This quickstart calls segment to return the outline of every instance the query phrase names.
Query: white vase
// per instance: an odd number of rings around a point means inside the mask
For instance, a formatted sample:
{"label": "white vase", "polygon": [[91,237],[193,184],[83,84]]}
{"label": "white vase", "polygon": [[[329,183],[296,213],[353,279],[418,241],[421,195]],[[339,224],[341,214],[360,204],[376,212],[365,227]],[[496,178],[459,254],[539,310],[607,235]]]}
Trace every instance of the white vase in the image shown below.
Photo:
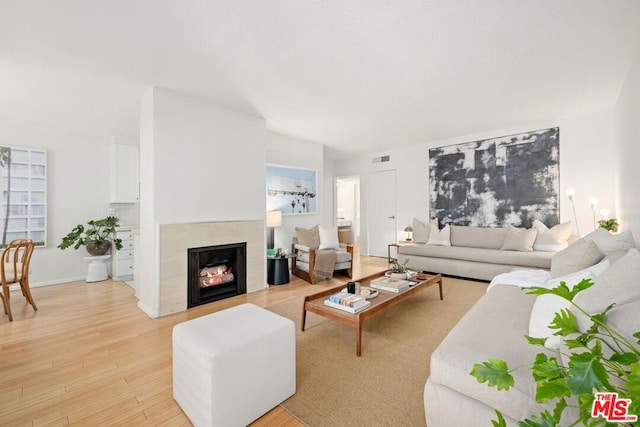
{"label": "white vase", "polygon": [[407,273],[395,273],[391,272],[389,276],[390,278],[397,279],[407,279]]}

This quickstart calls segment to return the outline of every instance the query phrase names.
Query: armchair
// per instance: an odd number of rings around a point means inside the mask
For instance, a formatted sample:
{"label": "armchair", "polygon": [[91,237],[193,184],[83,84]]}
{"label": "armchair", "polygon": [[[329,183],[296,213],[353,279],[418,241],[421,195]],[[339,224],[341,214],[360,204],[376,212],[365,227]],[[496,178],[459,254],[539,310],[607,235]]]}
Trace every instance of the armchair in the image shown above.
{"label": "armchair", "polygon": [[291,253],[295,255],[292,259],[291,273],[313,284],[324,278],[332,277],[334,271],[342,272],[351,279],[353,271],[353,245],[339,243],[337,229],[326,229],[317,226],[309,230],[296,227],[296,235],[293,239]]}

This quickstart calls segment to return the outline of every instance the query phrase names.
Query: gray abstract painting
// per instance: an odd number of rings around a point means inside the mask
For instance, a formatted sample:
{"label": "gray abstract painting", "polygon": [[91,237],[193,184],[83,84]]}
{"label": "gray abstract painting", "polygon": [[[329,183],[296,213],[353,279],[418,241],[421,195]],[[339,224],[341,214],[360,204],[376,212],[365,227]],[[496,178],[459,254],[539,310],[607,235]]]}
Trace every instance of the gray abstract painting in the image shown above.
{"label": "gray abstract painting", "polygon": [[430,196],[430,217],[439,219],[440,224],[467,225],[489,227],[512,225],[519,227],[530,227],[535,218],[549,226],[557,224],[559,219],[559,127],[430,149],[429,154]]}

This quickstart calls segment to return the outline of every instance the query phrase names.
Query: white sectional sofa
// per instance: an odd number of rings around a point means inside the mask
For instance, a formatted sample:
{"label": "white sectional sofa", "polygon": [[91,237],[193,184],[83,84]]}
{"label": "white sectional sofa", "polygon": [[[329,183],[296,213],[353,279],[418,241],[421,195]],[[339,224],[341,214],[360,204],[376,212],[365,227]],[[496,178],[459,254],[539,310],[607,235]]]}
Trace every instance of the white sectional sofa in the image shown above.
{"label": "white sectional sofa", "polygon": [[[554,253],[566,247],[572,239],[570,235],[571,229],[570,224],[564,230],[559,240],[565,243],[554,246],[547,245],[544,251],[533,249],[539,236],[545,234],[532,228],[533,232],[513,227],[499,228],[488,228],[468,226],[447,226],[441,231],[449,234],[448,238],[433,239],[433,231],[425,238],[416,237],[414,242],[401,244],[397,251],[400,264],[409,258],[407,267],[419,270],[475,279],[491,281],[498,274],[508,272],[514,269],[538,269],[549,270]],[[414,219],[414,230],[419,227]],[[514,245],[508,245],[510,239]]]}
{"label": "white sectional sofa", "polygon": [[[491,426],[491,419],[496,419],[495,409],[502,411],[509,426],[515,426],[518,421],[552,408],[551,404],[542,405],[535,402],[535,384],[530,371],[527,367],[541,350],[538,346],[529,345],[523,335],[552,338],[550,330],[540,332],[539,324],[548,325],[558,307],[539,297],[528,295],[520,288],[530,285],[555,287],[561,280],[572,286],[583,278],[593,279],[595,286],[577,295],[576,301],[591,314],[600,313],[609,303],[616,303],[616,307],[607,314],[607,322],[629,337],[640,328],[640,286],[640,256],[631,235],[613,237],[603,230],[598,230],[552,256],[550,271],[540,275],[540,270],[531,270],[531,284],[526,278],[525,270],[500,275],[493,280],[487,293],[480,299],[448,334],[431,356],[430,375],[423,390],[427,427],[467,426]],[[490,358],[505,360],[510,368],[526,366],[514,371],[515,386],[507,391],[499,391],[477,381],[470,373],[474,364],[483,362]],[[547,338],[547,354],[561,360],[562,341],[553,342]],[[590,324],[580,324],[581,330],[586,330]],[[575,417],[575,412],[567,411],[568,418]],[[520,283],[510,277],[521,277]]]}

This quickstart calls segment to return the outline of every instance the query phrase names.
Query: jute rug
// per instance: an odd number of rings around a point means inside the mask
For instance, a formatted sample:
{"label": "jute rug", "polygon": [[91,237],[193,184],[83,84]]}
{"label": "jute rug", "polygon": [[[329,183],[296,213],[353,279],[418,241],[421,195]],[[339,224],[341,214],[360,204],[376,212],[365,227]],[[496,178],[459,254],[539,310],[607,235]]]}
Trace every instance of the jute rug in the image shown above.
{"label": "jute rug", "polygon": [[308,312],[305,332],[300,332],[300,325],[303,299],[299,297],[267,308],[296,322],[297,380],[297,393],[282,404],[291,413],[310,426],[425,426],[423,391],[429,372],[430,355],[448,332],[486,290],[486,283],[449,278],[444,278],[444,300],[440,302],[436,285],[427,289],[371,319],[364,324],[362,342],[362,357],[357,357],[355,351],[355,330]]}

